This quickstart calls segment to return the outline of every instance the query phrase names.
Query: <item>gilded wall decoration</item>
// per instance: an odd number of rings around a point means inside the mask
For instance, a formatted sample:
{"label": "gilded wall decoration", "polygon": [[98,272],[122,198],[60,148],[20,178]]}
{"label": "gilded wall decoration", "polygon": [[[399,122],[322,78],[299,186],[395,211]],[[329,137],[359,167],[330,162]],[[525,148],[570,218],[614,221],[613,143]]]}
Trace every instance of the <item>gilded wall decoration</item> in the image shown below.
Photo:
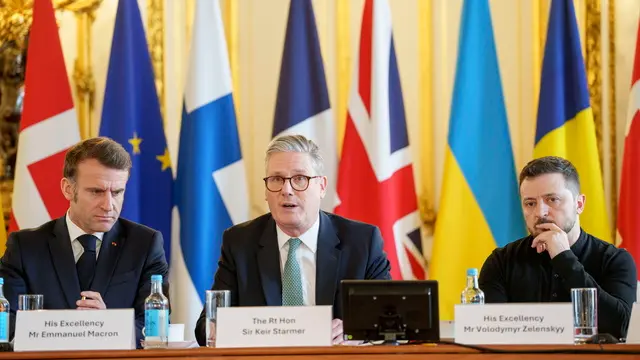
{"label": "gilded wall decoration", "polygon": [[[17,149],[19,123],[21,118],[24,93],[24,82],[26,66],[29,31],[32,21],[32,12],[33,0],[0,0],[0,170],[0,191],[5,218],[8,219],[11,207],[15,161]],[[90,136],[91,117],[95,87],[91,63],[91,27],[95,18],[95,12],[103,0],[53,0],[54,7],[58,12],[71,10],[77,17],[77,38],[78,56],[75,61],[73,79],[77,97],[76,105],[82,138]]]}

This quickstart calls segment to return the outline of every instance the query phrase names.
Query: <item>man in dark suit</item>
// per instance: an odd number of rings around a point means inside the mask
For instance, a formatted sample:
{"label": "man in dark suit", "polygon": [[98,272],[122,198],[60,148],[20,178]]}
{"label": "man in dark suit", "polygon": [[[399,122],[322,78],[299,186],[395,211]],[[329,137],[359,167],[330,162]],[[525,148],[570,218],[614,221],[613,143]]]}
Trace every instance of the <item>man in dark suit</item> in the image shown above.
{"label": "man in dark suit", "polygon": [[[377,227],[320,211],[321,199],[326,195],[327,177],[323,175],[323,162],[316,144],[301,135],[276,137],[270,144],[266,156],[265,196],[271,212],[251,221],[232,227],[224,232],[220,259],[212,290],[231,290],[231,306],[283,306],[333,305],[333,343],[341,343],[343,335],[340,281],[344,279],[390,279],[390,265],[383,250],[383,240]],[[204,309],[196,325],[195,334],[199,344],[206,345],[206,317]]]}
{"label": "man in dark suit", "polygon": [[37,228],[18,231],[11,234],[8,239],[6,252],[0,260],[0,275],[5,279],[4,292],[11,309],[10,327],[13,334],[19,294],[44,294],[44,309],[75,309],[84,310],[114,308],[135,308],[136,338],[141,340],[141,330],[144,325],[144,300],[150,293],[152,274],[162,275],[168,295],[167,277],[168,269],[163,248],[163,238],[160,232],[119,217],[123,202],[126,185],[132,164],[128,152],[119,144],[108,138],[92,138],[75,145],[66,153],[61,189],[66,199],[70,201],[69,208],[65,216],[48,222]]}

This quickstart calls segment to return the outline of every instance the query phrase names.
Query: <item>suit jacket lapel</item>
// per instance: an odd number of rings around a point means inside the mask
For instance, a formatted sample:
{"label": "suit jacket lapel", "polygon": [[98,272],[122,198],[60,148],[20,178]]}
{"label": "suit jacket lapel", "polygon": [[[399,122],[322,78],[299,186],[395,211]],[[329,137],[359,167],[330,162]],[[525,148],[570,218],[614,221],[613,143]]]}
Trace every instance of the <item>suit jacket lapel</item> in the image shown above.
{"label": "suit jacket lapel", "polygon": [[100,293],[103,297],[116,265],[123,246],[125,241],[125,237],[121,228],[119,220],[117,220],[111,230],[104,234],[96,266],[96,272],[92,284],[91,289]]}
{"label": "suit jacket lapel", "polygon": [[280,256],[275,225],[275,221],[271,217],[261,236],[259,243],[260,248],[257,255],[258,265],[262,286],[267,306],[282,306],[282,284],[280,266]]}
{"label": "suit jacket lapel", "polygon": [[330,219],[322,210],[320,213],[320,225],[318,237],[316,261],[316,305],[333,305],[338,283],[338,273],[341,255],[341,251],[338,247],[340,241]]}
{"label": "suit jacket lapel", "polygon": [[53,233],[54,236],[49,243],[50,250],[54,267],[69,307],[71,309],[76,308],[76,302],[80,297],[80,287],[70,238],[68,229],[66,225],[66,215],[56,220]]}

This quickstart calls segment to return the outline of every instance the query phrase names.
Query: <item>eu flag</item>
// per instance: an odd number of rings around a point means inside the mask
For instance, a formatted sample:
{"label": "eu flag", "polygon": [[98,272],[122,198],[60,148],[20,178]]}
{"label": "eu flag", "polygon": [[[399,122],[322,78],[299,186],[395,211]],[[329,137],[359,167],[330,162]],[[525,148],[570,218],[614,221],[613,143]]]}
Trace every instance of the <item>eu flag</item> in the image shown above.
{"label": "eu flag", "polygon": [[171,165],[154,78],[152,66],[139,9],[136,1],[121,0],[118,4],[106,85],[101,123],[99,132],[101,136],[109,137],[123,145],[131,155],[133,166],[126,190],[121,216],[160,231],[163,235],[165,252],[168,263],[170,259],[172,196],[172,187],[173,179]]}

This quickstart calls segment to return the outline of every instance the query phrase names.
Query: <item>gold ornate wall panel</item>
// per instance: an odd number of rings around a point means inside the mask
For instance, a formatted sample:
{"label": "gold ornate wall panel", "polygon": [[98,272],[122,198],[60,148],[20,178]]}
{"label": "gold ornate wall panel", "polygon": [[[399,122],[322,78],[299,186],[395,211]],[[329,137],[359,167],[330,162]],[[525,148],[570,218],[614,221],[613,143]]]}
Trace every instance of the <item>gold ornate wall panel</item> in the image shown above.
{"label": "gold ornate wall panel", "polygon": [[26,39],[32,20],[32,13],[31,4],[24,1],[0,1],[0,139],[0,170],[0,194],[5,225],[8,225],[12,199],[14,171],[17,149],[18,130],[22,109],[22,101],[24,94],[24,83],[26,48]]}
{"label": "gold ornate wall panel", "polygon": [[436,202],[435,195],[435,173],[434,134],[433,85],[433,34],[432,7],[429,0],[418,0],[419,28],[418,45],[420,62],[419,69],[420,82],[419,89],[420,106],[419,121],[421,126],[420,159],[422,172],[421,177],[422,184],[420,198],[421,219],[428,234],[433,235],[436,218],[435,206]]}
{"label": "gold ornate wall panel", "polygon": [[[592,109],[594,118],[600,163],[604,179],[605,163],[606,158],[609,164],[609,177],[611,182],[610,191],[610,213],[612,217],[612,239],[616,238],[615,229],[617,210],[617,156],[616,115],[615,102],[616,98],[615,87],[615,0],[607,0],[608,19],[602,19],[602,0],[586,0],[586,13],[585,17],[586,23],[585,41],[586,55],[585,62]],[[606,76],[609,81],[607,102],[609,105],[607,111],[609,118],[605,119],[603,80]],[[604,129],[605,121],[608,121],[608,135],[609,145],[606,149],[604,143]],[[602,41],[608,41],[608,54],[602,54]],[[608,39],[602,39],[603,23],[608,28]],[[603,68],[603,61],[606,57],[609,67]]]}
{"label": "gold ornate wall panel", "polygon": [[61,0],[56,3],[57,9],[70,11],[73,12],[77,20],[77,57],[74,63],[74,68],[72,77],[76,95],[76,108],[79,124],[81,138],[85,139],[97,135],[92,132],[95,120],[93,115],[95,95],[95,76],[93,72],[92,59],[92,27],[95,20],[95,13],[103,0]]}
{"label": "gold ornate wall panel", "polygon": [[156,90],[158,95],[163,122],[165,122],[165,106],[166,106],[164,73],[165,66],[164,55],[165,57],[164,44],[165,27],[164,8],[164,0],[147,0],[147,33],[149,52],[151,59],[154,72]]}
{"label": "gold ornate wall panel", "polygon": [[32,10],[29,2],[17,0],[5,0],[0,2],[0,38],[3,46],[2,51],[6,50],[5,46],[11,42],[15,42],[16,47],[22,49],[25,45],[26,36],[30,27],[32,19]]}
{"label": "gold ornate wall panel", "polygon": [[[24,83],[27,35],[32,21],[32,13],[31,4],[23,1],[0,1],[0,130],[2,141],[0,145],[0,153],[1,167],[0,177],[9,181],[13,178],[13,170],[17,146],[18,128],[22,110],[22,101],[24,94]],[[3,198],[9,199],[9,195]]]}
{"label": "gold ornate wall panel", "polygon": [[601,42],[601,33],[602,29],[601,22],[601,17],[600,0],[587,0],[586,5],[586,36],[585,41],[587,84],[588,84],[591,101],[591,105],[594,118],[601,170],[604,169],[603,158],[603,148],[602,97],[602,65]]}
{"label": "gold ornate wall panel", "polygon": [[618,200],[617,159],[617,131],[616,96],[616,83],[615,38],[616,34],[615,29],[615,0],[608,0],[608,47],[608,67],[609,91],[609,136],[610,140],[609,144],[608,155],[610,163],[610,177],[612,184],[610,190],[612,221],[612,239],[616,239],[617,205]]}

